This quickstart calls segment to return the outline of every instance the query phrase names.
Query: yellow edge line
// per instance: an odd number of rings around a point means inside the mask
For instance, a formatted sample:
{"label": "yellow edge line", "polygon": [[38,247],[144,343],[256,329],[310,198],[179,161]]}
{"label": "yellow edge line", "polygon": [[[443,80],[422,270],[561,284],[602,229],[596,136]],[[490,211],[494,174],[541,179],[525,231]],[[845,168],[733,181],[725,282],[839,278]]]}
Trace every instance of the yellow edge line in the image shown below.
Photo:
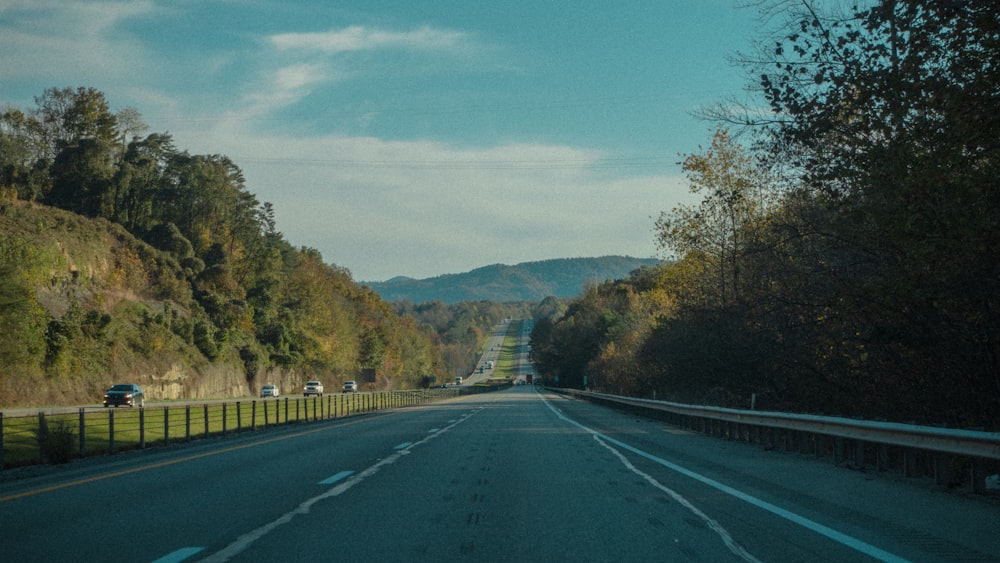
{"label": "yellow edge line", "polygon": [[361,422],[361,420],[349,421],[331,427],[319,428],[288,435],[273,438],[213,451],[184,457],[91,477],[74,481],[27,491],[8,496],[0,497],[0,503],[81,485],[112,478],[194,460],[266,444],[286,439],[295,438],[314,433],[341,427]]}

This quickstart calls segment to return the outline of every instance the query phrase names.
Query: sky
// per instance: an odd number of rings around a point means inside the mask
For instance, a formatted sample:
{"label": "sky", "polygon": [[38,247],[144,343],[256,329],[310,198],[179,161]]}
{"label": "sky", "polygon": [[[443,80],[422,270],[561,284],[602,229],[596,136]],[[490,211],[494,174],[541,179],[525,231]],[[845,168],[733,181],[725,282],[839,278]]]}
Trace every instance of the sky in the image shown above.
{"label": "sky", "polygon": [[654,225],[661,212],[695,202],[678,162],[708,144],[717,125],[694,117],[697,109],[746,96],[747,72],[729,62],[737,52],[749,52],[757,27],[757,14],[741,0],[104,0],[0,0],[0,105],[29,110],[48,87],[92,87],[103,92],[114,112],[129,107],[139,110],[151,133],[171,133],[178,148],[194,154],[224,154],[243,170],[249,191],[274,206],[277,227],[291,245],[318,249],[326,262],[348,269],[356,281],[383,281],[399,275],[421,279],[485,266],[561,258],[605,256],[663,257],[656,247]]}

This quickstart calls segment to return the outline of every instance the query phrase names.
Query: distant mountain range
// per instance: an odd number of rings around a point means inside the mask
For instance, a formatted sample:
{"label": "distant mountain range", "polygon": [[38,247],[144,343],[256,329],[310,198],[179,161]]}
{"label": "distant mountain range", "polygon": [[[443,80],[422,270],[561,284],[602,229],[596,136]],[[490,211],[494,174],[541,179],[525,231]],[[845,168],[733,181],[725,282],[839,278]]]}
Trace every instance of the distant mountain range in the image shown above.
{"label": "distant mountain range", "polygon": [[588,281],[599,283],[604,281],[625,278],[633,271],[643,266],[653,266],[660,263],[659,259],[618,256],[606,256],[594,258],[570,258],[521,263],[513,266],[496,264],[476,269],[466,273],[444,275],[420,280],[401,276],[382,282],[361,282],[377,292],[384,300],[393,302],[407,300],[416,303],[437,300],[447,303],[466,301],[489,301],[500,302],[523,301],[539,301],[550,296],[565,298],[578,296]]}

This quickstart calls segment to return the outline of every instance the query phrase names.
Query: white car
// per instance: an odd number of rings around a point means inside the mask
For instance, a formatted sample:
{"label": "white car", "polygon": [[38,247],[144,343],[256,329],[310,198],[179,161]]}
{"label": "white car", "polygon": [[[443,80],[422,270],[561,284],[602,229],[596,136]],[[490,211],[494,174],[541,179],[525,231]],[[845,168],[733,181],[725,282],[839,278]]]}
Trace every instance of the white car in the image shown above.
{"label": "white car", "polygon": [[303,389],[303,394],[306,398],[311,395],[322,397],[324,391],[324,387],[322,383],[318,381],[308,381],[305,385]]}
{"label": "white car", "polygon": [[358,392],[358,386],[356,381],[351,380],[345,382],[343,386],[343,393],[354,392]]}
{"label": "white car", "polygon": [[271,397],[278,398],[279,396],[279,391],[277,386],[269,384],[265,385],[261,388],[260,395],[261,398]]}

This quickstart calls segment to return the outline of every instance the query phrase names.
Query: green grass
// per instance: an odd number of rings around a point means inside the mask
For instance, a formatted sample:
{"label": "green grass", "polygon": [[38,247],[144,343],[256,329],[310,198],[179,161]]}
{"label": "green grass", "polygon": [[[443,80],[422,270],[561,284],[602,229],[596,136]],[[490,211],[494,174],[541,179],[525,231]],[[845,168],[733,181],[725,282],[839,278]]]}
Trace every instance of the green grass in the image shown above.
{"label": "green grass", "polygon": [[[85,409],[82,421],[79,413],[45,415],[45,423],[49,429],[64,428],[72,432],[70,457],[105,454],[128,449],[153,446],[216,435],[236,433],[278,424],[296,423],[354,415],[366,411],[418,403],[454,395],[423,390],[419,391],[346,394],[328,394],[321,398],[285,398],[262,400],[247,400],[191,405],[170,405],[141,408]],[[2,467],[11,467],[41,463],[41,452],[38,437],[41,418],[37,415],[2,418]],[[82,453],[80,437],[81,426],[83,432]]]}
{"label": "green grass", "polygon": [[508,380],[512,378],[514,374],[515,362],[515,355],[520,337],[522,320],[510,323],[498,354],[493,379],[499,379]]}

